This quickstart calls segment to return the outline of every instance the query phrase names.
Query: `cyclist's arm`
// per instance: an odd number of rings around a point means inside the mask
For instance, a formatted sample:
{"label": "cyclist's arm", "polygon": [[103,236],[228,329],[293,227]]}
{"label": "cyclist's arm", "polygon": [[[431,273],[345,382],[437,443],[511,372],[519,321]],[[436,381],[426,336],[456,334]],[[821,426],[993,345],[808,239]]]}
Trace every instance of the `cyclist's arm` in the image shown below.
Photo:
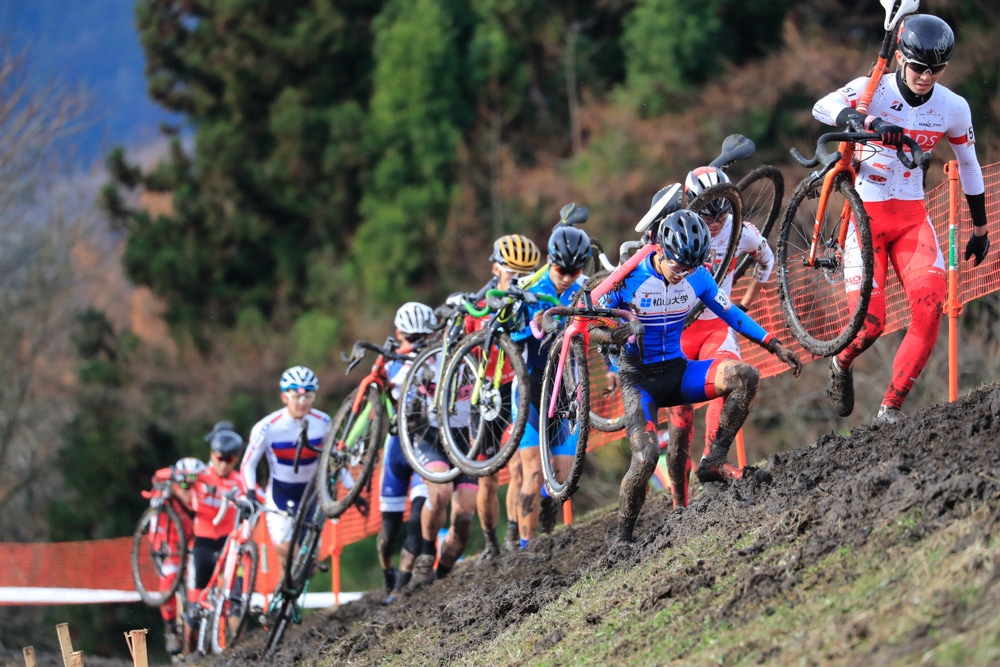
{"label": "cyclist's arm", "polygon": [[852,81],[845,86],[830,93],[815,103],[812,111],[813,117],[825,124],[833,126],[845,126],[852,117],[859,117],[863,119],[864,115],[854,109],[867,81],[867,77],[861,77]]}
{"label": "cyclist's arm", "polygon": [[268,423],[260,422],[252,429],[249,439],[249,443],[240,466],[240,476],[243,489],[256,489],[257,485],[256,474],[257,466],[266,450],[270,445],[266,434]]}
{"label": "cyclist's arm", "polygon": [[972,125],[970,108],[964,99],[959,98],[957,110],[947,131],[946,135],[959,165],[959,175],[969,205],[970,215],[975,226],[982,227],[987,224],[984,180],[981,168],[976,155],[974,133]]}
{"label": "cyclist's arm", "polygon": [[754,301],[763,284],[767,282],[773,270],[775,259],[774,254],[767,241],[752,224],[744,222],[739,251],[748,254],[755,263],[753,274],[754,280],[750,282],[741,300],[741,304],[745,309]]}
{"label": "cyclist's arm", "polygon": [[735,307],[723,291],[719,290],[707,271],[702,267],[688,278],[698,296],[712,312],[725,321],[727,325],[748,339],[764,347],[773,337],[768,333],[746,313]]}

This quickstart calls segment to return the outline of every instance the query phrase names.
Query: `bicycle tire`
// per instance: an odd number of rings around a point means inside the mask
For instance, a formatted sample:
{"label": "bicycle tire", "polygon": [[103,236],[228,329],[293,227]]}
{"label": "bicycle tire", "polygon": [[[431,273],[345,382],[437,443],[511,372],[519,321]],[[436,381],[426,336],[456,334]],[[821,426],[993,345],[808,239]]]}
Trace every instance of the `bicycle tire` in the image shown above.
{"label": "bicycle tire", "polygon": [[[510,362],[518,382],[517,403],[517,417],[505,424],[500,420],[511,410],[504,411],[502,392],[486,386],[489,382],[483,382],[485,399],[470,408],[470,423],[467,430],[459,426],[453,426],[452,411],[460,402],[451,397],[459,397],[461,390],[470,391],[479,370],[479,358],[488,332],[484,330],[465,337],[448,361],[442,376],[444,380],[439,390],[444,392],[438,401],[438,416],[445,452],[452,464],[471,477],[482,477],[494,474],[507,463],[518,447],[527,422],[530,396],[527,367],[520,351],[506,333],[495,333],[493,345],[502,350]],[[506,433],[507,441],[499,443],[496,453],[482,460],[476,460],[481,447],[490,433],[495,434],[499,430],[501,439]]]}
{"label": "bicycle tire", "polygon": [[[144,602],[151,606],[158,607],[175,595],[184,578],[188,545],[188,537],[184,532],[179,515],[169,504],[164,504],[157,508],[147,508],[141,516],[133,533],[133,541],[131,551],[131,566],[133,579],[137,591]],[[178,573],[168,591],[150,590],[142,581],[142,565],[140,557],[143,549],[147,549],[157,578],[156,586],[163,575],[164,563],[168,558],[176,558],[178,563]],[[150,528],[155,532],[164,519],[168,522],[166,547],[154,548],[150,535]],[[179,535],[179,547],[175,550],[170,543],[170,537],[173,533]]]}
{"label": "bicycle tire", "polygon": [[[366,389],[366,396],[360,405],[359,416],[368,411],[367,422],[354,441],[347,443],[350,431],[357,422],[350,419],[357,388],[342,402],[336,413],[329,433],[323,443],[317,475],[323,481],[318,484],[320,504],[328,518],[337,518],[353,505],[371,477],[377,455],[385,439],[387,420],[380,390],[376,384],[370,384]],[[341,495],[341,474],[346,468],[353,479],[353,486]]]}
{"label": "bicycle tire", "polygon": [[[779,238],[777,254],[779,299],[789,328],[803,349],[819,357],[833,356],[844,349],[862,328],[872,292],[874,263],[871,234],[868,215],[848,173],[842,173],[835,178],[831,195],[820,231],[821,246],[817,251],[817,259],[829,259],[830,265],[825,268],[809,266],[803,262],[809,254],[818,205],[818,195],[821,182],[806,178],[794,191],[784,213]],[[845,266],[843,249],[836,243],[841,223],[840,216],[845,201],[853,214],[860,245],[860,265]],[[860,282],[859,296],[853,308],[848,304],[845,281]]]}
{"label": "bicycle tire", "polygon": [[[233,601],[218,593],[213,607],[212,630],[212,651],[218,654],[231,647],[240,639],[246,627],[251,600],[255,585],[259,556],[258,545],[251,540],[240,545],[237,552],[237,564],[243,571],[239,606],[234,610]],[[233,630],[229,630],[229,621],[235,616],[239,618]]]}
{"label": "bicycle tire", "polygon": [[[776,167],[765,165],[753,170],[737,184],[743,204],[743,221],[754,225],[765,240],[769,237],[780,214],[784,193],[784,181],[782,173]],[[734,285],[742,278],[750,266],[756,262],[746,253],[738,261],[733,276]]]}
{"label": "bicycle tire", "polygon": [[[742,201],[738,189],[732,183],[719,183],[705,189],[687,208],[693,211],[698,212],[710,203],[719,199],[724,199],[728,201],[731,207],[732,218],[730,239],[720,263],[717,258],[712,259],[717,267],[711,272],[712,276],[717,285],[722,285],[731,267],[742,231]],[[684,327],[688,326],[698,319],[706,306],[699,300],[686,317]]]}
{"label": "bicycle tire", "polygon": [[[557,400],[557,416],[561,416],[556,425],[549,424],[548,407],[550,402],[564,336],[560,335],[554,343],[545,365],[539,407],[539,446],[544,484],[550,496],[561,504],[566,501],[576,492],[583,469],[589,435],[590,409],[589,404],[589,370],[586,349],[581,338],[575,337],[571,340],[560,386],[560,396]],[[553,431],[557,433],[562,429],[577,432],[577,444],[573,460],[566,478],[560,482],[554,468],[554,455],[551,448]]]}
{"label": "bicycle tire", "polygon": [[289,613],[291,607],[292,601],[280,593],[281,597],[277,604],[281,607],[276,616],[271,617],[271,622],[265,642],[264,653],[267,654],[274,650],[283,638],[285,632],[291,619]]}
{"label": "bicycle tire", "polygon": [[[403,455],[413,470],[428,483],[439,484],[451,483],[461,475],[461,470],[454,466],[447,472],[432,471],[425,467],[414,449],[414,443],[419,441],[432,427],[428,411],[436,411],[435,403],[436,385],[440,380],[440,373],[431,366],[435,360],[440,362],[440,356],[443,350],[443,344],[439,343],[427,348],[420,353],[413,362],[402,384],[400,405],[397,411],[397,430]],[[428,399],[410,402],[407,398],[415,392],[422,393]]]}
{"label": "bicycle tire", "polygon": [[322,510],[317,505],[318,495],[315,488],[316,477],[310,479],[296,508],[295,518],[284,569],[285,588],[301,594],[305,583],[311,574],[314,558],[325,517],[320,522],[318,527],[314,524]]}

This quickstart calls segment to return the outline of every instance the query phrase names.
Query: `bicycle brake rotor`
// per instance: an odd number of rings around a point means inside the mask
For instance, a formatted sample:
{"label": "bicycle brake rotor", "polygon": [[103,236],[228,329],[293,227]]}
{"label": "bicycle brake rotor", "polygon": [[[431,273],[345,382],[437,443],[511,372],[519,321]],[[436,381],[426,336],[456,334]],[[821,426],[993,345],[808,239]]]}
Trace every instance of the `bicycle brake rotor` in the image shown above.
{"label": "bicycle brake rotor", "polygon": [[480,415],[484,420],[491,421],[495,419],[499,416],[502,406],[502,399],[499,391],[491,386],[484,386],[480,391],[479,399],[477,403]]}

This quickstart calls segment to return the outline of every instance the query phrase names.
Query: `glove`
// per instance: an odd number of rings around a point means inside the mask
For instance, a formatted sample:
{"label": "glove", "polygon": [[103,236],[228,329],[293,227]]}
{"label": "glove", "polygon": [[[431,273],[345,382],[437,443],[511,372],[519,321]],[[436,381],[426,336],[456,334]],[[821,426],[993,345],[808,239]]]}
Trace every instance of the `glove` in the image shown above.
{"label": "glove", "polygon": [[878,118],[872,118],[870,122],[865,123],[867,131],[879,134],[881,143],[887,145],[898,146],[902,144],[905,132],[903,128]]}
{"label": "glove", "polygon": [[799,377],[802,369],[802,364],[800,359],[796,353],[786,347],[776,338],[772,338],[765,347],[767,351],[774,355],[791,368],[795,377]]}
{"label": "glove", "polygon": [[368,518],[370,511],[370,506],[368,501],[363,495],[359,495],[355,503],[359,511],[363,517]]}
{"label": "glove", "polygon": [[988,234],[980,236],[973,234],[970,238],[966,247],[964,258],[966,261],[975,256],[974,266],[978,266],[986,256],[990,245]]}

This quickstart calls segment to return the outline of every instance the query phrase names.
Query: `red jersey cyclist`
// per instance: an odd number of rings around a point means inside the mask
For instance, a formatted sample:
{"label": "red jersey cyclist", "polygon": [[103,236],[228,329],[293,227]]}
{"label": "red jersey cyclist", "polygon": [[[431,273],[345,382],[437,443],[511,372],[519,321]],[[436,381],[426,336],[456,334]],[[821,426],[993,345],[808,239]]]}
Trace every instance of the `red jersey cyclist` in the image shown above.
{"label": "red jersey cyclist", "polygon": [[[828,394],[839,416],[851,415],[854,405],[852,362],[879,338],[885,323],[885,281],[890,260],[904,287],[911,311],[911,322],[894,359],[890,383],[872,424],[877,425],[897,423],[906,419],[900,408],[924,367],[936,342],[946,287],[944,260],[924,205],[923,171],[906,169],[894,154],[904,134],[916,140],[926,154],[945,138],[959,163],[959,171],[975,231],[966,245],[965,260],[974,256],[977,267],[989,250],[983,176],[977,160],[970,108],[966,100],[938,83],[954,51],[954,35],[949,25],[935,16],[916,14],[902,19],[895,55],[899,71],[883,75],[865,115],[855,108],[868,77],[858,78],[816,102],[812,115],[826,124],[852,127],[882,134],[873,159],[861,161],[855,186],[870,218],[874,255],[874,284],[865,325],[848,347],[831,359]],[[846,249],[848,256],[859,253],[857,235],[851,234]],[[859,287],[847,279],[848,298],[856,301]]]}
{"label": "red jersey cyclist", "polygon": [[[719,199],[711,203],[699,213],[707,225],[711,235],[710,271],[714,273],[725,252],[733,233],[740,233],[736,254],[719,289],[730,297],[733,286],[733,272],[738,257],[744,253],[750,256],[756,264],[753,277],[738,307],[746,311],[770,275],[774,265],[774,255],[766,240],[752,223],[744,221],[739,230],[733,230],[731,206],[727,200]],[[689,360],[720,359],[741,360],[741,349],[735,331],[718,315],[706,308],[695,322],[683,330],[680,349]],[[669,409],[670,423],[669,442],[676,447],[689,448],[692,440],[694,411],[692,405],[682,405]],[[700,167],[688,173],[684,185],[686,200],[690,203],[708,188],[719,183],[729,183],[730,179],[724,172],[713,167]],[[705,438],[704,455],[708,456],[712,444],[715,440],[723,404],[722,397],[709,401],[705,417]],[[687,483],[675,488],[671,487],[675,507],[686,506],[688,502]],[[686,469],[668,470],[671,480],[689,476],[691,458],[686,456]]]}

